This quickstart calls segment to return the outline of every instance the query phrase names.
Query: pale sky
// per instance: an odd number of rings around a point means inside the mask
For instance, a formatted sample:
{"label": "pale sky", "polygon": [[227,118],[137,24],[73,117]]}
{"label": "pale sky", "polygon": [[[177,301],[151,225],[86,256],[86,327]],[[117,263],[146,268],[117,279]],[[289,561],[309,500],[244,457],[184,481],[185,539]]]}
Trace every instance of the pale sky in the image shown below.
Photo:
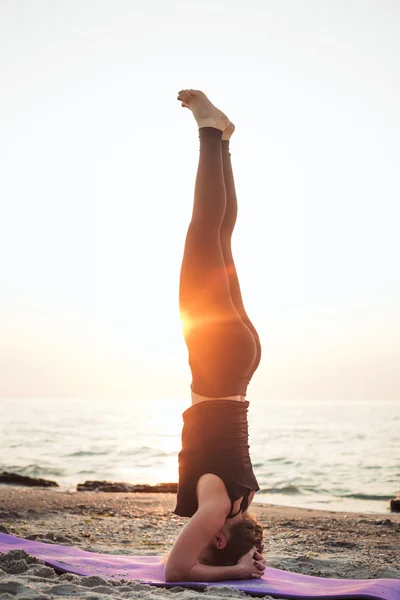
{"label": "pale sky", "polygon": [[198,153],[197,129],[191,114],[176,101],[177,91],[185,87],[204,90],[238,127],[231,144],[239,203],[239,217],[234,236],[234,253],[247,311],[258,329],[263,345],[263,360],[249,388],[248,397],[304,399],[400,399],[399,165],[400,161],[400,4],[394,0],[197,0],[189,1],[81,0],[1,0],[0,5],[0,203],[0,397],[189,397],[190,374],[178,314],[178,279],[185,235],[191,212]]}

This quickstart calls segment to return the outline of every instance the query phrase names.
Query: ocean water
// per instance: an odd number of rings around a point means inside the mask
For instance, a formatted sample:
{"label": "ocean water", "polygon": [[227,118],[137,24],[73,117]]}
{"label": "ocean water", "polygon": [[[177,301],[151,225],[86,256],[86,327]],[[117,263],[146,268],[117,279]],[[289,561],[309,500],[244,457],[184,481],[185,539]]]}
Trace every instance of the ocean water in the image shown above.
{"label": "ocean water", "polygon": [[[384,513],[389,511],[389,499],[400,491],[400,402],[288,402],[254,399],[249,406],[250,450],[254,469],[261,489],[255,501],[289,506],[340,511],[359,511],[369,513]],[[2,399],[0,403],[1,409],[0,438],[0,470],[57,480],[63,490],[75,490],[77,484],[91,479],[153,484],[158,482],[177,481],[177,455],[180,449],[181,413],[189,406],[187,400],[99,401],[32,399]]]}

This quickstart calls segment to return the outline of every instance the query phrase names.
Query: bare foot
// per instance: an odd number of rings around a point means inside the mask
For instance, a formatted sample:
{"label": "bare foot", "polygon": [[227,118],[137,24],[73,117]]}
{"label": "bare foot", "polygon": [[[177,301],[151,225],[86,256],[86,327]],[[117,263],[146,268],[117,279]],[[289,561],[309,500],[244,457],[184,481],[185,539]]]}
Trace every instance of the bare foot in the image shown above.
{"label": "bare foot", "polygon": [[231,137],[235,130],[235,125],[231,122],[230,122],[227,128],[223,131],[222,140],[230,140]]}
{"label": "bare foot", "polygon": [[212,127],[222,131],[226,130],[230,123],[228,117],[213,105],[204,93],[198,90],[181,90],[178,94],[178,100],[180,100],[183,106],[189,108],[192,112],[198,125],[199,129],[205,127]]}

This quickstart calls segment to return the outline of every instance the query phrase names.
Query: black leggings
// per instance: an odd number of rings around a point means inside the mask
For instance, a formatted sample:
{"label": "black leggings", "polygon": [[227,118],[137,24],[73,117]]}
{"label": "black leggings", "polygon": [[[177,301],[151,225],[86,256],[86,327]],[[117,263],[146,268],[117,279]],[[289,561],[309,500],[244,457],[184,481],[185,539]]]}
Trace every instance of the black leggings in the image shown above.
{"label": "black leggings", "polygon": [[218,398],[235,395],[245,395],[250,380],[260,362],[261,348],[259,337],[244,308],[237,274],[231,250],[231,239],[237,216],[237,202],[228,141],[222,140],[222,132],[213,128],[201,128],[199,132],[200,144],[200,155],[195,187],[193,212],[186,239],[180,277],[179,303],[184,337],[189,353],[189,363],[192,374],[191,390],[196,393],[207,397]]}

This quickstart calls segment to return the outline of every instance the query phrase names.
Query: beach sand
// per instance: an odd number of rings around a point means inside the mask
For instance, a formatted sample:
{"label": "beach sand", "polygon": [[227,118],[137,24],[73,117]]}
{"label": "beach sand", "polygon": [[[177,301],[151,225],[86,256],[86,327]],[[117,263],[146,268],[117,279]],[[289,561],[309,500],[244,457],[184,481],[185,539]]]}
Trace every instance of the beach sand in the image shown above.
{"label": "beach sand", "polygon": [[[165,494],[83,492],[69,493],[51,490],[1,486],[0,491],[0,531],[29,539],[75,546],[86,550],[114,554],[137,555],[163,555],[169,551],[178,532],[187,520],[171,514],[175,504],[175,494]],[[253,503],[251,510],[264,526],[265,554],[269,566],[292,571],[324,577],[367,579],[372,578],[400,578],[400,514],[377,514],[345,513],[301,509]],[[0,555],[0,598],[23,600],[69,597],[91,600],[98,598],[140,598],[165,600],[173,595],[181,600],[199,599],[199,592],[191,590],[169,591],[124,581],[109,581],[96,577],[87,578],[69,574],[60,575],[36,559],[29,557],[22,551],[14,551]],[[210,599],[245,597],[243,593],[210,587],[204,594]]]}

